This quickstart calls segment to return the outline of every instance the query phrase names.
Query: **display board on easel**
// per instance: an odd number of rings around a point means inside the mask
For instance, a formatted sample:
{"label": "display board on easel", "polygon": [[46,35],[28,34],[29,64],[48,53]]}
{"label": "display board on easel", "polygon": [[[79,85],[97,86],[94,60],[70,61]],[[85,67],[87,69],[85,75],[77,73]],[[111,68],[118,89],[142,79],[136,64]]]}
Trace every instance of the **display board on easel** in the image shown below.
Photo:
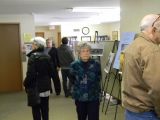
{"label": "display board on easel", "polygon": [[113,66],[113,68],[118,69],[120,68],[120,55],[123,50],[133,41],[136,34],[135,32],[126,32],[122,33],[122,36],[119,44],[117,53],[116,54],[115,60]]}
{"label": "display board on easel", "polygon": [[100,42],[99,43],[89,42],[88,42],[91,47],[91,56],[103,56],[104,46],[104,44]]}
{"label": "display board on easel", "polygon": [[[114,61],[111,69],[113,70],[110,72],[114,72],[114,74],[110,74],[107,76],[109,76],[108,80],[109,82],[107,86],[109,87],[104,90],[106,91],[104,92],[111,93],[112,96],[116,97],[118,96],[119,86],[120,88],[118,80],[115,80],[120,78],[116,78],[118,76],[119,77],[118,72],[119,74],[120,61],[120,57],[119,59],[121,51],[130,44],[133,40],[136,34],[137,33],[131,32],[126,32],[124,33],[123,33],[120,41],[118,45],[117,43],[118,47],[118,50],[114,52],[116,52],[116,53]],[[114,82],[114,88],[112,87],[113,85]],[[114,46],[115,48],[115,45]]]}
{"label": "display board on easel", "polygon": [[103,82],[102,80],[102,92],[107,92],[107,88],[105,88],[109,85],[106,86],[106,82],[108,85],[108,82],[112,73],[112,68],[115,57],[115,52],[117,51],[119,42],[118,41],[114,41],[114,43],[111,50],[110,49],[110,53],[109,53],[105,68],[104,67],[105,77]]}
{"label": "display board on easel", "polygon": [[[119,42],[118,48],[114,62],[113,66],[111,67],[114,69],[109,69],[108,68],[109,72],[106,72],[106,76],[103,87],[104,92],[102,93],[104,93],[103,96],[104,94],[102,105],[102,113],[104,110],[106,115],[108,110],[109,104],[113,104],[113,100],[115,100],[114,105],[116,105],[115,114],[115,118],[113,119],[116,119],[117,112],[118,106],[119,105],[121,104],[121,77],[119,73],[119,69],[120,65],[119,60],[121,59],[119,59],[121,52],[122,51],[133,41],[136,34],[137,33],[130,32],[126,32],[128,33],[123,33],[121,39],[120,44]],[[107,95],[109,95],[108,99],[107,96]]]}
{"label": "display board on easel", "polygon": [[112,66],[114,60],[115,54],[115,53],[110,52],[108,58],[105,69],[103,70],[107,73],[109,73],[110,70]]}

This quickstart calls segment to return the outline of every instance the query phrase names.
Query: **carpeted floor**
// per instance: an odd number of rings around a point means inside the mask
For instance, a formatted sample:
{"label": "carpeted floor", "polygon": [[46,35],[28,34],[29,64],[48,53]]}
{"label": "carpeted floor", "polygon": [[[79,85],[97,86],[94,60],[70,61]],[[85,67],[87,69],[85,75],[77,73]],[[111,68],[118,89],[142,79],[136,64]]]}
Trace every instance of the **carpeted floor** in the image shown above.
{"label": "carpeted floor", "polygon": [[[26,105],[26,96],[25,92],[19,92],[15,93],[0,93],[0,120],[32,120],[31,108]],[[49,116],[50,120],[77,120],[77,119],[74,102],[71,98],[66,98],[62,95],[58,96],[55,96],[53,93],[50,97],[50,106]],[[103,111],[103,113],[102,114],[102,109],[100,109],[100,120],[114,120],[115,106],[109,106],[106,116]],[[123,117],[124,112],[122,107],[118,107],[118,111],[117,118],[116,120],[121,120],[125,119]]]}

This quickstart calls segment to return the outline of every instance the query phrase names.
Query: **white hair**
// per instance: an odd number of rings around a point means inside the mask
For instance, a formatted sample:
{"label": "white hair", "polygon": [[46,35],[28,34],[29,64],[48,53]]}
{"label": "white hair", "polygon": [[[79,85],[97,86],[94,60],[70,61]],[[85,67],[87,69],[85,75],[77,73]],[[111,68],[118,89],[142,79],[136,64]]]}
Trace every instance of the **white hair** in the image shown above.
{"label": "white hair", "polygon": [[146,15],[141,21],[140,25],[140,29],[141,31],[145,31],[147,28],[152,27],[152,25],[157,18],[159,16],[156,14],[148,14],[150,15]]}
{"label": "white hair", "polygon": [[82,49],[86,48],[90,50],[89,51],[91,50],[91,46],[86,42],[80,42],[78,45],[78,53],[80,53]]}
{"label": "white hair", "polygon": [[157,29],[159,32],[160,30],[160,21],[157,21],[154,25]]}
{"label": "white hair", "polygon": [[35,37],[30,40],[33,42],[36,46],[37,44],[38,49],[40,47],[46,47],[46,40],[44,38],[40,37]]}

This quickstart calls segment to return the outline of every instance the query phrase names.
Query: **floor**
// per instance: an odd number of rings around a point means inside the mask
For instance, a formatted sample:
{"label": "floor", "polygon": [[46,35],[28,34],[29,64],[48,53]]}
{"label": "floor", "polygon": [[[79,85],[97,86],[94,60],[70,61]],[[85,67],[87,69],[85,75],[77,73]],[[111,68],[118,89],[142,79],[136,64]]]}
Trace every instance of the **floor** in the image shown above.
{"label": "floor", "polygon": [[[6,93],[4,94],[0,93],[0,120],[32,120],[31,109],[26,104],[26,96],[25,92],[19,92],[15,93]],[[77,119],[74,102],[72,99],[73,98],[65,98],[64,95],[56,96],[55,97],[54,92],[50,97],[50,106],[49,116],[50,120],[77,120]],[[100,120],[114,120],[115,106],[111,105],[109,107],[106,116],[104,112],[102,112],[102,106],[100,109]],[[122,107],[118,107],[118,111],[117,118],[116,120],[121,120],[125,119],[123,117],[124,111]],[[101,103],[103,103],[102,101]]]}

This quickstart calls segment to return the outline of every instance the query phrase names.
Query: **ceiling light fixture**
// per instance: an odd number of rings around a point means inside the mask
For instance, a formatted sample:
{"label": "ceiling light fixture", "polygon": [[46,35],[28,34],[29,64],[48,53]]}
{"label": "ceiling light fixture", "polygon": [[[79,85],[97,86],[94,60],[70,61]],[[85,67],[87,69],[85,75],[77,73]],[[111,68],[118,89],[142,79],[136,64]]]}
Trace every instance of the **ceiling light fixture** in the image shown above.
{"label": "ceiling light fixture", "polygon": [[118,12],[120,13],[120,8],[118,7],[74,7],[72,10],[72,12],[89,12],[102,13],[116,12]]}
{"label": "ceiling light fixture", "polygon": [[85,13],[83,12],[92,13],[97,13],[97,15],[91,16],[88,18],[88,21],[101,22],[99,23],[106,22],[111,22],[120,21],[120,8],[118,7],[76,7],[74,8],[73,8],[72,12],[81,12]]}
{"label": "ceiling light fixture", "polygon": [[100,22],[98,21],[81,21],[77,22],[52,22],[48,25],[78,25],[76,24],[81,25],[87,25],[100,24]]}

